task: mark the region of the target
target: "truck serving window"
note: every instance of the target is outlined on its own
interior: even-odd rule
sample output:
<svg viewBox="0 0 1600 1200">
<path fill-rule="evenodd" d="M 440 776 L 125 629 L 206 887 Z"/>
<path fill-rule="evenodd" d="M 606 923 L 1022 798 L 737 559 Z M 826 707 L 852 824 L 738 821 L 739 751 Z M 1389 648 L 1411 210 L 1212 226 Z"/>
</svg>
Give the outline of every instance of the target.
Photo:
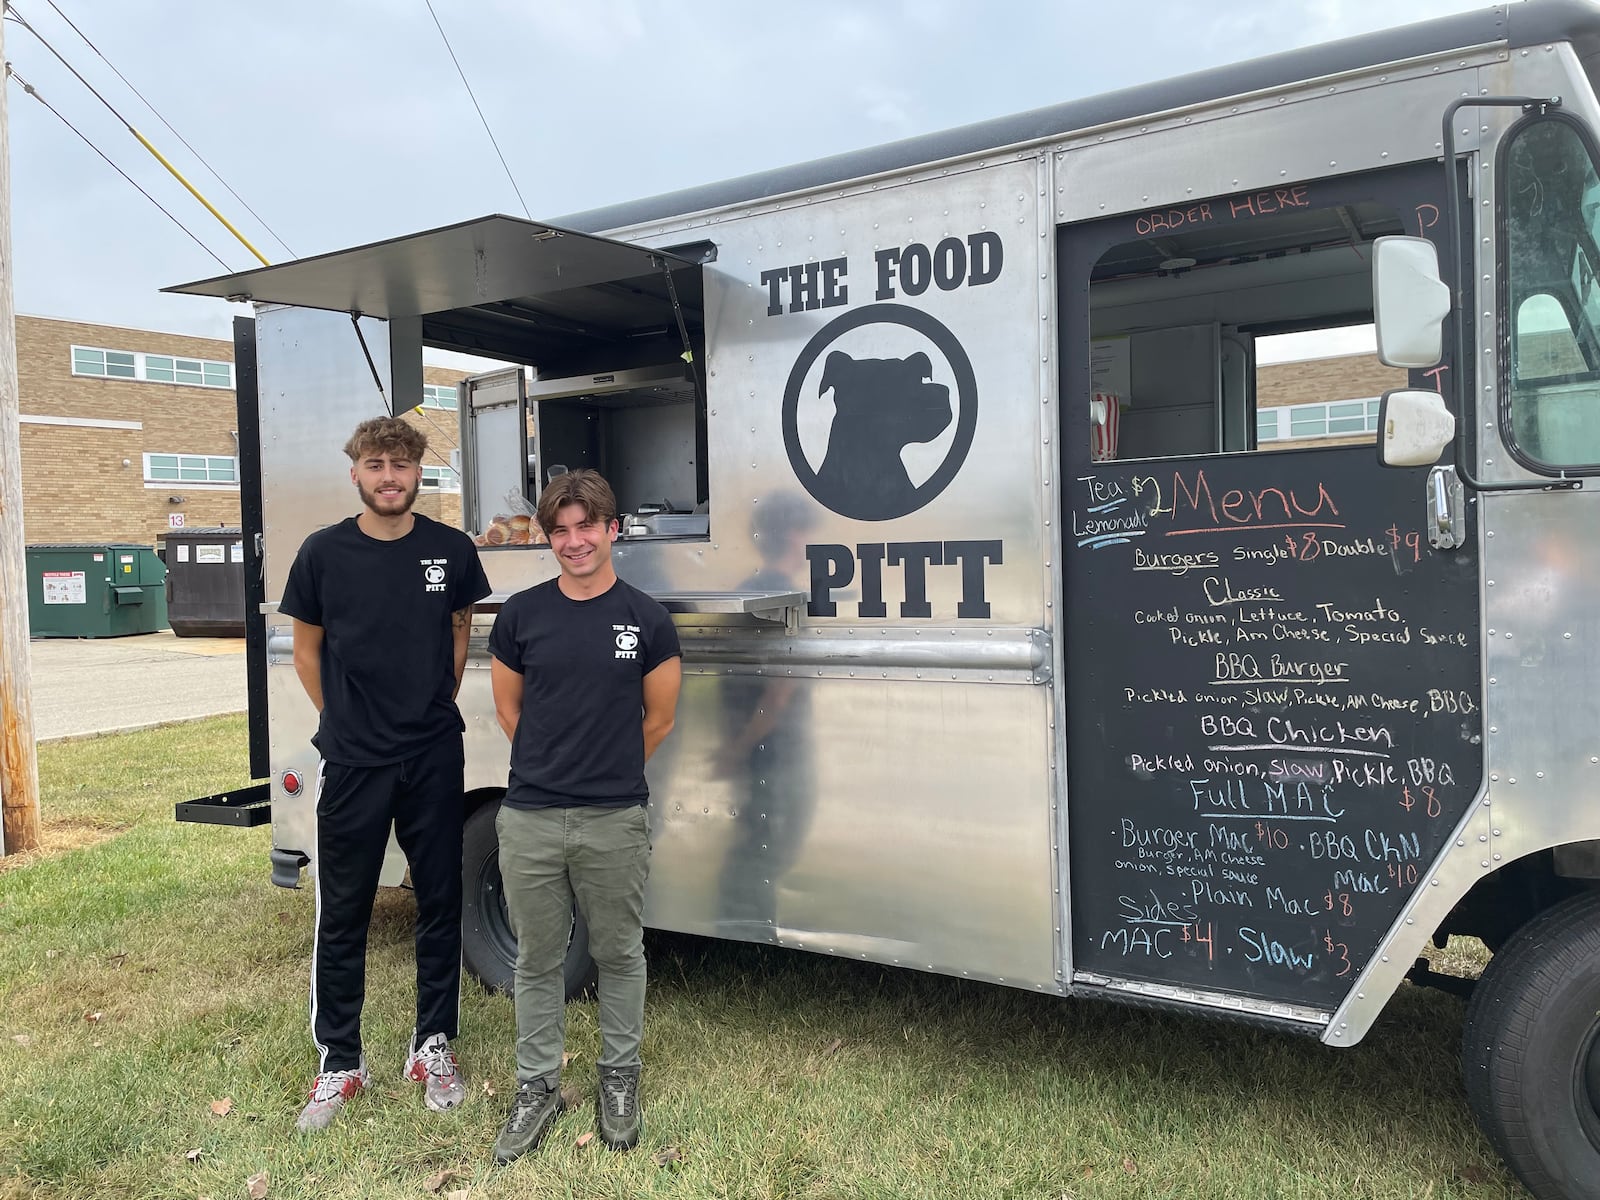
<svg viewBox="0 0 1600 1200">
<path fill-rule="evenodd" d="M 1402 232 L 1401 218 L 1387 206 L 1373 201 L 1318 204 L 1315 184 L 1209 201 L 1122 221 L 1136 237 L 1107 248 L 1090 273 L 1092 455 L 1098 458 L 1128 459 L 1373 443 L 1378 399 L 1386 389 L 1405 386 L 1406 372 L 1383 367 L 1371 347 L 1370 243 L 1378 236 Z M 1117 405 L 1116 421 L 1103 419 L 1110 403 Z"/>
<path fill-rule="evenodd" d="M 1502 425 L 1514 455 L 1531 469 L 1600 470 L 1600 216 L 1600 180 L 1582 127 L 1562 115 L 1532 117 L 1512 132 L 1503 151 L 1500 190 L 1503 311 L 1509 315 L 1502 337 L 1510 376 L 1502 398 Z"/>
</svg>

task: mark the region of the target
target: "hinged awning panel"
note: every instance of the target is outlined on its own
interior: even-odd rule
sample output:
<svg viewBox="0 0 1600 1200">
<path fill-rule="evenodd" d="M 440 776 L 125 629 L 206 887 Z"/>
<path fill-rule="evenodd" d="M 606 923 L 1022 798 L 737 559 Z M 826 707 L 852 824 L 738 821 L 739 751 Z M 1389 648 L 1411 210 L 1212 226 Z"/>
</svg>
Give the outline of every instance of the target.
<svg viewBox="0 0 1600 1200">
<path fill-rule="evenodd" d="M 282 264 L 166 288 L 168 292 L 359 313 L 385 319 L 411 317 L 546 295 L 659 273 L 661 259 L 672 269 L 698 267 L 697 263 L 672 254 L 498 214 L 444 228 Z"/>
</svg>

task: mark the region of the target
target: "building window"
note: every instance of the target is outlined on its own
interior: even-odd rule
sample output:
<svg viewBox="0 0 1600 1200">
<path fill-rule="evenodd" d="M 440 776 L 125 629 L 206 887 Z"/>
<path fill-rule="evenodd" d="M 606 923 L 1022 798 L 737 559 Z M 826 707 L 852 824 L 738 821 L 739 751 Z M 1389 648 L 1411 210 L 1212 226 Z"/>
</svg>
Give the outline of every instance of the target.
<svg viewBox="0 0 1600 1200">
<path fill-rule="evenodd" d="M 448 466 L 439 466 L 423 465 L 422 470 L 422 478 L 421 485 L 424 490 L 460 491 L 460 479 L 456 472 Z"/>
<path fill-rule="evenodd" d="M 424 385 L 422 389 L 423 397 L 421 407 L 455 411 L 458 406 L 457 388 L 453 386 L 431 385 Z"/>
<path fill-rule="evenodd" d="M 91 347 L 74 346 L 70 349 L 73 375 L 138 380 L 230 390 L 233 386 L 233 367 L 228 362 L 103 349 Z"/>
<path fill-rule="evenodd" d="M 1359 399 L 1262 408 L 1257 411 L 1257 442 L 1263 444 L 1271 441 L 1325 438 L 1345 438 L 1376 432 L 1380 398 Z"/>
<path fill-rule="evenodd" d="M 136 377 L 135 355 L 131 353 L 73 346 L 72 351 L 72 374 L 131 379 Z"/>
<path fill-rule="evenodd" d="M 219 456 L 146 453 L 143 457 L 145 481 L 154 483 L 181 482 L 227 484 L 237 484 L 239 480 L 236 457 Z"/>
</svg>

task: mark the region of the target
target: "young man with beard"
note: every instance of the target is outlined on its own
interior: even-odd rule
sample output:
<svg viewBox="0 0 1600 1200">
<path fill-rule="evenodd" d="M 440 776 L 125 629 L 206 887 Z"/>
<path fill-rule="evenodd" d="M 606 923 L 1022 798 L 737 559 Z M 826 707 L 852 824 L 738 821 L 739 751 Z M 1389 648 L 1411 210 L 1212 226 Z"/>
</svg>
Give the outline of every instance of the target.
<svg viewBox="0 0 1600 1200">
<path fill-rule="evenodd" d="M 497 1162 L 507 1163 L 535 1148 L 563 1107 L 559 1087 L 564 1039 L 563 970 L 574 898 L 587 921 L 590 953 L 598 968 L 600 1051 L 597 1099 L 600 1138 L 613 1149 L 632 1148 L 641 1132 L 638 1093 L 646 979 L 642 934 L 643 897 L 650 851 L 645 764 L 672 728 L 681 680 L 679 639 L 662 604 L 618 578 L 610 559 L 618 532 L 613 491 L 596 471 L 581 469 L 556 477 L 539 499 L 537 518 L 558 564 L 559 576 L 511 597 L 497 617 L 490 639 L 492 682 L 498 721 L 512 743 L 510 779 L 497 822 L 503 891 L 518 946 L 514 983 L 518 1092 L 493 1152 Z"/>
<path fill-rule="evenodd" d="M 450 1042 L 457 1034 L 460 987 L 464 757 L 462 719 L 455 703 L 467 656 L 472 605 L 491 591 L 471 539 L 412 510 L 421 482 L 426 436 L 399 417 L 361 422 L 344 448 L 364 511 L 307 537 L 290 571 L 278 611 L 293 618 L 293 660 L 298 677 L 321 717 L 314 743 L 321 757 L 316 798 L 316 924 L 311 975 L 311 1028 L 320 1055 L 317 1075 L 296 1127 L 307 1132 L 325 1129 L 369 1079 L 360 1034 L 368 927 L 391 825 L 409 863 L 416 904 L 417 1019 L 404 1068 L 405 1078 L 423 1083 L 426 1108 L 439 1112 L 459 1105 L 466 1092 Z"/>
</svg>

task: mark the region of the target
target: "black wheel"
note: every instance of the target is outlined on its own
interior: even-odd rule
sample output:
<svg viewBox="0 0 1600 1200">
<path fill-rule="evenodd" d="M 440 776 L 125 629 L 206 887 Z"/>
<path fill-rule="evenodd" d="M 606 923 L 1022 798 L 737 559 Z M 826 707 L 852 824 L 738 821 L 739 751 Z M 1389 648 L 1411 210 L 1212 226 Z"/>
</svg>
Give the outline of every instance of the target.
<svg viewBox="0 0 1600 1200">
<path fill-rule="evenodd" d="M 466 970 L 489 990 L 511 994 L 517 944 L 509 923 L 498 862 L 498 850 L 495 820 L 501 803 L 493 801 L 481 806 L 466 819 L 463 840 L 463 959 Z M 587 931 L 581 914 L 575 905 L 564 973 L 566 995 L 570 1000 L 592 989 L 596 970 L 587 950 Z"/>
<path fill-rule="evenodd" d="M 1537 916 L 1516 933 L 1490 961 L 1471 999 L 1463 1032 L 1463 1069 L 1468 1099 L 1483 1130 L 1510 1167 L 1538 1200 L 1593 1200 L 1600 1177 L 1600 893 L 1573 898 Z"/>
</svg>

